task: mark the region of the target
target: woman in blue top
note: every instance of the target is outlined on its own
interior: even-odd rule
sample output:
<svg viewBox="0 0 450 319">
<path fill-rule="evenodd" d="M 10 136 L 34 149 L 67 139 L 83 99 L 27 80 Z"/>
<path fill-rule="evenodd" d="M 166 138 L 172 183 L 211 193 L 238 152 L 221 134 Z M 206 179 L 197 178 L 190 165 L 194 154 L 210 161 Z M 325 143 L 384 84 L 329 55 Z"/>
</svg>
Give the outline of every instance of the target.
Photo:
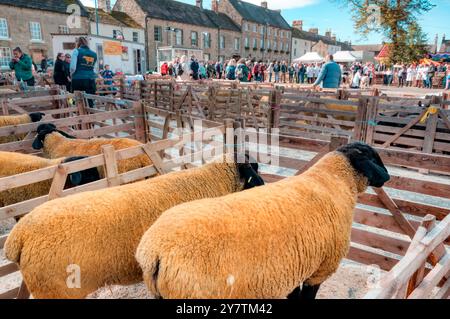
<svg viewBox="0 0 450 319">
<path fill-rule="evenodd" d="M 235 80 L 236 78 L 236 64 L 237 64 L 235 59 L 231 59 L 228 64 L 227 68 L 226 69 L 226 79 L 229 80 Z"/>
<path fill-rule="evenodd" d="M 96 80 L 97 76 L 94 70 L 95 65 L 97 61 L 97 54 L 93 51 L 89 49 L 87 40 L 84 36 L 77 39 L 77 48 L 73 51 L 71 60 L 70 69 L 72 76 L 72 91 L 83 91 L 89 94 L 96 94 Z M 93 105 L 93 101 L 89 99 L 89 106 L 92 107 Z"/>
</svg>

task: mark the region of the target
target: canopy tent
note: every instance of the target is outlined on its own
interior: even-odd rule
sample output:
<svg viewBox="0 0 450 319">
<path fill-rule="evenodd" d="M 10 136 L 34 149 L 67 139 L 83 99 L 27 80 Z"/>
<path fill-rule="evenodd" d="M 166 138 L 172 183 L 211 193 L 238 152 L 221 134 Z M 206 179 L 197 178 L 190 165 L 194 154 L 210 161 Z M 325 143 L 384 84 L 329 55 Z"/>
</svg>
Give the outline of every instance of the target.
<svg viewBox="0 0 450 319">
<path fill-rule="evenodd" d="M 307 53 L 301 57 L 294 60 L 292 61 L 295 63 L 315 63 L 322 62 L 325 60 L 316 52 L 309 52 Z"/>
<path fill-rule="evenodd" d="M 450 62 L 450 53 L 442 53 L 440 54 L 432 54 L 431 57 L 432 60 L 438 62 Z"/>
<path fill-rule="evenodd" d="M 438 62 L 434 61 L 430 59 L 421 59 L 420 62 L 420 64 L 431 65 L 438 66 L 441 64 Z"/>
<path fill-rule="evenodd" d="M 349 51 L 339 51 L 334 54 L 333 53 L 334 60 L 335 62 L 342 63 L 353 62 L 357 61 L 357 58 Z"/>
<path fill-rule="evenodd" d="M 385 60 L 389 57 L 390 53 L 389 46 L 386 44 L 384 44 L 380 52 L 375 59 L 379 61 L 381 61 Z"/>
</svg>

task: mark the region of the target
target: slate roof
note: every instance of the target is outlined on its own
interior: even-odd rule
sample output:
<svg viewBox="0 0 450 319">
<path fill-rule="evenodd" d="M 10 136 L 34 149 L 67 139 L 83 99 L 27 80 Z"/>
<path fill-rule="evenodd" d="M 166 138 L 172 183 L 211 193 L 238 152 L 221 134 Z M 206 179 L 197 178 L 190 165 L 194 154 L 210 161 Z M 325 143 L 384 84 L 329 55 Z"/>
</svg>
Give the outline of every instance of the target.
<svg viewBox="0 0 450 319">
<path fill-rule="evenodd" d="M 177 22 L 188 24 L 201 26 L 215 29 L 219 28 L 239 32 L 241 31 L 240 27 L 235 24 L 228 16 L 222 13 L 216 13 L 212 10 L 202 9 L 196 6 L 176 1 L 168 0 L 136 0 L 137 3 L 148 16 L 152 18 Z"/>
<path fill-rule="evenodd" d="M 359 51 L 377 52 L 380 52 L 382 49 L 383 48 L 383 44 L 370 44 L 366 45 L 354 45 L 352 46 L 354 50 Z"/>
<path fill-rule="evenodd" d="M 49 11 L 54 12 L 67 14 L 67 7 L 72 4 L 78 4 L 81 9 L 81 15 L 87 18 L 88 14 L 86 10 L 79 0 L 0 0 L 0 5 L 7 5 L 37 10 Z"/>
<path fill-rule="evenodd" d="M 298 28 L 292 28 L 292 38 L 297 38 L 307 40 L 313 42 L 319 42 L 321 39 L 325 44 L 330 45 L 340 46 L 342 51 L 352 51 L 354 50 L 351 45 L 348 44 L 343 42 L 337 41 L 335 41 L 332 39 L 323 35 L 316 34 L 312 32 L 296 29 Z"/>
<path fill-rule="evenodd" d="M 269 24 L 270 26 L 288 30 L 292 28 L 290 26 L 282 16 L 280 11 L 272 10 L 240 0 L 229 0 L 229 1 L 242 17 L 245 20 L 258 23 L 264 25 Z"/>
<path fill-rule="evenodd" d="M 98 11 L 99 21 L 100 23 L 117 26 L 124 27 L 143 29 L 142 27 L 129 16 L 125 12 L 113 11 L 109 14 L 100 8 Z M 86 8 L 90 14 L 90 20 L 95 22 L 95 8 L 89 8 Z"/>
</svg>

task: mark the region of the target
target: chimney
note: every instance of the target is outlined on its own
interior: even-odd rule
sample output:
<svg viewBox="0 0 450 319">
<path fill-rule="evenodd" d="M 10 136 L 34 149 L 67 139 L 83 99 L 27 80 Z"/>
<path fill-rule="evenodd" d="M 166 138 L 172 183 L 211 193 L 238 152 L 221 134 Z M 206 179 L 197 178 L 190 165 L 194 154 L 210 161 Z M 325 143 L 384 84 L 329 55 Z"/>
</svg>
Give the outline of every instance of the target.
<svg viewBox="0 0 450 319">
<path fill-rule="evenodd" d="M 314 33 L 314 34 L 318 35 L 319 30 L 317 29 L 319 28 L 310 28 L 309 31 L 310 33 Z"/>
<path fill-rule="evenodd" d="M 336 34 L 332 34 L 331 39 L 336 42 L 336 38 L 337 40 L 336 35 Z"/>
<path fill-rule="evenodd" d="M 98 3 L 98 8 L 108 13 L 112 12 L 111 11 L 111 1 L 109 0 L 99 0 Z"/>
<path fill-rule="evenodd" d="M 266 10 L 268 7 L 268 2 L 266 1 L 262 1 L 261 3 L 261 7 L 265 8 Z"/>
<path fill-rule="evenodd" d="M 329 30 L 325 32 L 325 36 L 329 38 L 332 38 L 331 33 L 331 31 Z"/>
<path fill-rule="evenodd" d="M 302 31 L 303 25 L 303 21 L 301 20 L 296 20 L 294 21 L 293 22 L 293 28 L 295 28 L 301 31 Z"/>
<path fill-rule="evenodd" d="M 201 9 L 203 9 L 203 0 L 196 0 L 196 6 Z"/>
<path fill-rule="evenodd" d="M 214 12 L 218 13 L 219 11 L 219 5 L 218 0 L 212 0 L 211 3 L 211 8 Z"/>
</svg>

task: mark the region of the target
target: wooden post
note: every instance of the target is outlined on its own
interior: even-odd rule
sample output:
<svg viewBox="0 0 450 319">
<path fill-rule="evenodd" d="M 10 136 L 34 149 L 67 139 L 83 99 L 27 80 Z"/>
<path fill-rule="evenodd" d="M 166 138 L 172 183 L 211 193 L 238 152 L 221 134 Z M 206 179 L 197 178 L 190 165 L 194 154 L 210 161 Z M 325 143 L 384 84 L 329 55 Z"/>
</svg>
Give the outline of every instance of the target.
<svg viewBox="0 0 450 319">
<path fill-rule="evenodd" d="M 114 146 L 109 144 L 110 145 L 104 145 L 101 147 L 102 151 L 105 161 L 105 175 L 107 179 L 109 187 L 113 187 L 121 185 L 120 184 L 119 173 L 115 151 Z"/>
<path fill-rule="evenodd" d="M 143 147 L 144 152 L 145 152 L 152 162 L 154 166 L 158 173 L 162 175 L 168 173 L 168 171 L 164 168 L 163 161 L 161 157 L 158 153 L 154 152 L 151 151 L 149 144 L 144 144 Z"/>
<path fill-rule="evenodd" d="M 354 130 L 353 135 L 353 140 L 356 141 L 360 141 L 364 142 L 366 139 L 367 131 L 367 127 L 368 121 L 367 123 L 368 102 L 369 102 L 367 98 L 361 97 L 359 99 L 357 112 Z"/>
<path fill-rule="evenodd" d="M 433 154 L 434 143 L 437 131 L 438 117 L 439 111 L 436 113 L 430 114 L 430 115 L 427 120 L 426 129 L 423 144 L 422 152 L 431 154 L 432 152 Z"/>
<path fill-rule="evenodd" d="M 147 137 L 146 135 L 147 127 L 144 109 L 143 104 L 140 102 L 134 102 L 133 104 L 135 123 L 135 130 L 136 140 L 141 141 L 139 142 L 146 143 L 147 141 Z"/>
<path fill-rule="evenodd" d="M 48 197 L 48 201 L 61 197 L 64 189 L 68 174 L 66 169 L 60 163 L 57 168 L 51 185 Z"/>
<path fill-rule="evenodd" d="M 84 97 L 83 92 L 79 91 L 77 91 L 74 93 L 75 101 L 78 113 L 79 116 L 83 115 L 87 115 L 88 113 Z M 80 125 L 82 130 L 86 130 L 90 129 L 90 124 L 86 123 L 84 123 Z"/>
<path fill-rule="evenodd" d="M 125 78 L 123 77 L 119 79 L 120 86 L 119 90 L 120 92 L 120 96 L 123 100 L 124 99 L 126 88 Z"/>
<path fill-rule="evenodd" d="M 366 117 L 365 122 L 366 120 L 366 133 L 364 138 L 364 142 L 370 145 L 372 145 L 376 126 L 377 125 L 377 121 L 379 102 L 379 98 L 371 98 L 368 104 L 367 108 Z"/>
<path fill-rule="evenodd" d="M 282 95 L 280 90 L 278 89 L 271 90 L 269 99 L 270 99 L 272 115 L 271 116 L 272 122 L 270 126 L 272 126 L 269 128 L 279 128 L 280 121 L 281 105 L 280 106 L 281 102 Z"/>
<path fill-rule="evenodd" d="M 224 143 L 225 145 L 225 153 L 229 155 L 233 155 L 235 149 L 234 140 L 234 121 L 231 119 L 225 119 L 224 123 L 225 125 Z"/>
<path fill-rule="evenodd" d="M 3 99 L 1 101 L 2 109 L 2 113 L 4 116 L 9 115 L 9 112 L 7 100 Z"/>
</svg>

